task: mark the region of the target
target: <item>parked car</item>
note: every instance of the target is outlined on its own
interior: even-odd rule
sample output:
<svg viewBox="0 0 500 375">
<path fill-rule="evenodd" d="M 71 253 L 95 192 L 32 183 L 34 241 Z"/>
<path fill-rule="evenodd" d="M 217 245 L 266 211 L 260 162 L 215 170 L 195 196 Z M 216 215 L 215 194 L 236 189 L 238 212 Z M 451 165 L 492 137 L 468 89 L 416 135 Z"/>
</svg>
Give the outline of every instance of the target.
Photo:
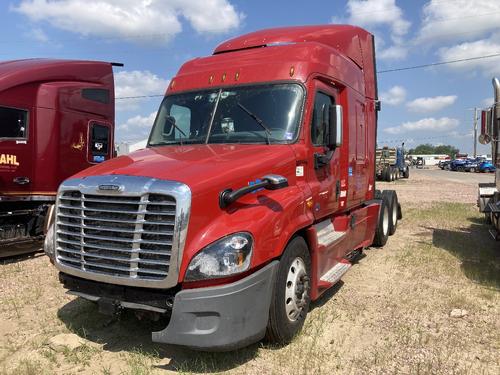
<svg viewBox="0 0 500 375">
<path fill-rule="evenodd" d="M 462 159 L 454 159 L 450 164 L 450 170 L 455 171 L 465 171 L 465 165 L 467 162 L 466 160 Z"/>
<path fill-rule="evenodd" d="M 485 160 L 478 165 L 477 171 L 480 172 L 495 172 L 496 170 L 496 169 L 491 160 Z"/>
<path fill-rule="evenodd" d="M 464 170 L 467 172 L 475 172 L 478 170 L 480 162 L 475 161 L 471 160 L 467 160 L 465 164 L 464 165 Z"/>
<path fill-rule="evenodd" d="M 450 168 L 451 160 L 444 160 L 446 161 L 441 161 L 438 163 L 438 167 L 443 170 L 449 170 Z"/>
</svg>

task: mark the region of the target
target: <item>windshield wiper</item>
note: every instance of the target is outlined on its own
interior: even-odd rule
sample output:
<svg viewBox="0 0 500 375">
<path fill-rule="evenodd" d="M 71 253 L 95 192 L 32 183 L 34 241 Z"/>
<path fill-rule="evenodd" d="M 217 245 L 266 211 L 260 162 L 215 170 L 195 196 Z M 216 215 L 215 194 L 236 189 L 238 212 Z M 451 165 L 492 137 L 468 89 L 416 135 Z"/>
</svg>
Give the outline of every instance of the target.
<svg viewBox="0 0 500 375">
<path fill-rule="evenodd" d="M 266 126 L 262 119 L 261 119 L 256 115 L 244 106 L 239 102 L 237 102 L 238 107 L 239 107 L 252 118 L 264 129 L 266 136 L 266 141 L 269 146 L 270 144 L 270 139 L 271 133 L 270 129 Z"/>
<path fill-rule="evenodd" d="M 174 118 L 170 116 L 166 116 L 165 119 L 167 121 L 177 130 L 183 135 L 186 140 L 188 138 L 186 134 L 181 130 L 179 126 L 177 126 L 175 122 L 175 118 Z M 182 146 L 183 143 L 182 138 L 179 138 L 180 145 Z M 175 134 L 174 135 L 175 137 Z"/>
</svg>

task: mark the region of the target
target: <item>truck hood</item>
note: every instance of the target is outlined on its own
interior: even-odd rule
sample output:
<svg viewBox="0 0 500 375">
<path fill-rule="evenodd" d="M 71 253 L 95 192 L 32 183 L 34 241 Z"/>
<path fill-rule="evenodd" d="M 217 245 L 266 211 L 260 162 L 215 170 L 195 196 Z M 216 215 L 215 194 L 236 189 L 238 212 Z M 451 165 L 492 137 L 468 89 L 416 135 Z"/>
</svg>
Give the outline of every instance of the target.
<svg viewBox="0 0 500 375">
<path fill-rule="evenodd" d="M 231 188 L 236 189 L 266 174 L 280 174 L 287 178 L 290 185 L 295 183 L 295 156 L 292 148 L 288 145 L 204 145 L 165 146 L 143 149 L 125 156 L 121 156 L 81 172 L 74 177 L 82 177 L 98 175 L 124 175 L 141 176 L 181 182 L 189 186 L 193 195 L 215 189 Z"/>
</svg>

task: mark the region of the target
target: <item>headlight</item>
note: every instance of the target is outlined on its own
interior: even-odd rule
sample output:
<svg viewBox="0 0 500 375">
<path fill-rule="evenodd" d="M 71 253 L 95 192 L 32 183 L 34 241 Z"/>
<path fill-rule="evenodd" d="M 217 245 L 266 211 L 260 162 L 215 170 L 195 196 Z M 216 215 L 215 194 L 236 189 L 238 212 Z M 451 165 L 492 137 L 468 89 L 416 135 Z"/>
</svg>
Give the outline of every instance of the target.
<svg viewBox="0 0 500 375">
<path fill-rule="evenodd" d="M 253 245 L 253 238 L 249 233 L 243 232 L 239 232 L 225 237 L 209 245 L 199 252 L 191 261 L 186 272 L 185 281 L 192 281 L 224 277 L 240 273 L 248 270 L 251 260 Z"/>
</svg>

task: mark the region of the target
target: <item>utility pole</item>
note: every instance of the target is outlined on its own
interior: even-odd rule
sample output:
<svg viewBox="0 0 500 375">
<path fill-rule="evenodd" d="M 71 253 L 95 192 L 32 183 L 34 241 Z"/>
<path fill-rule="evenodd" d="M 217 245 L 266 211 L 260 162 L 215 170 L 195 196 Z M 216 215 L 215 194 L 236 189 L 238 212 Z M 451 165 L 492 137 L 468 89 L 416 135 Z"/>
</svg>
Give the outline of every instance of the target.
<svg viewBox="0 0 500 375">
<path fill-rule="evenodd" d="M 473 123 L 474 131 L 474 144 L 473 153 L 475 159 L 477 156 L 477 109 L 475 106 L 474 111 L 474 119 Z"/>
</svg>

